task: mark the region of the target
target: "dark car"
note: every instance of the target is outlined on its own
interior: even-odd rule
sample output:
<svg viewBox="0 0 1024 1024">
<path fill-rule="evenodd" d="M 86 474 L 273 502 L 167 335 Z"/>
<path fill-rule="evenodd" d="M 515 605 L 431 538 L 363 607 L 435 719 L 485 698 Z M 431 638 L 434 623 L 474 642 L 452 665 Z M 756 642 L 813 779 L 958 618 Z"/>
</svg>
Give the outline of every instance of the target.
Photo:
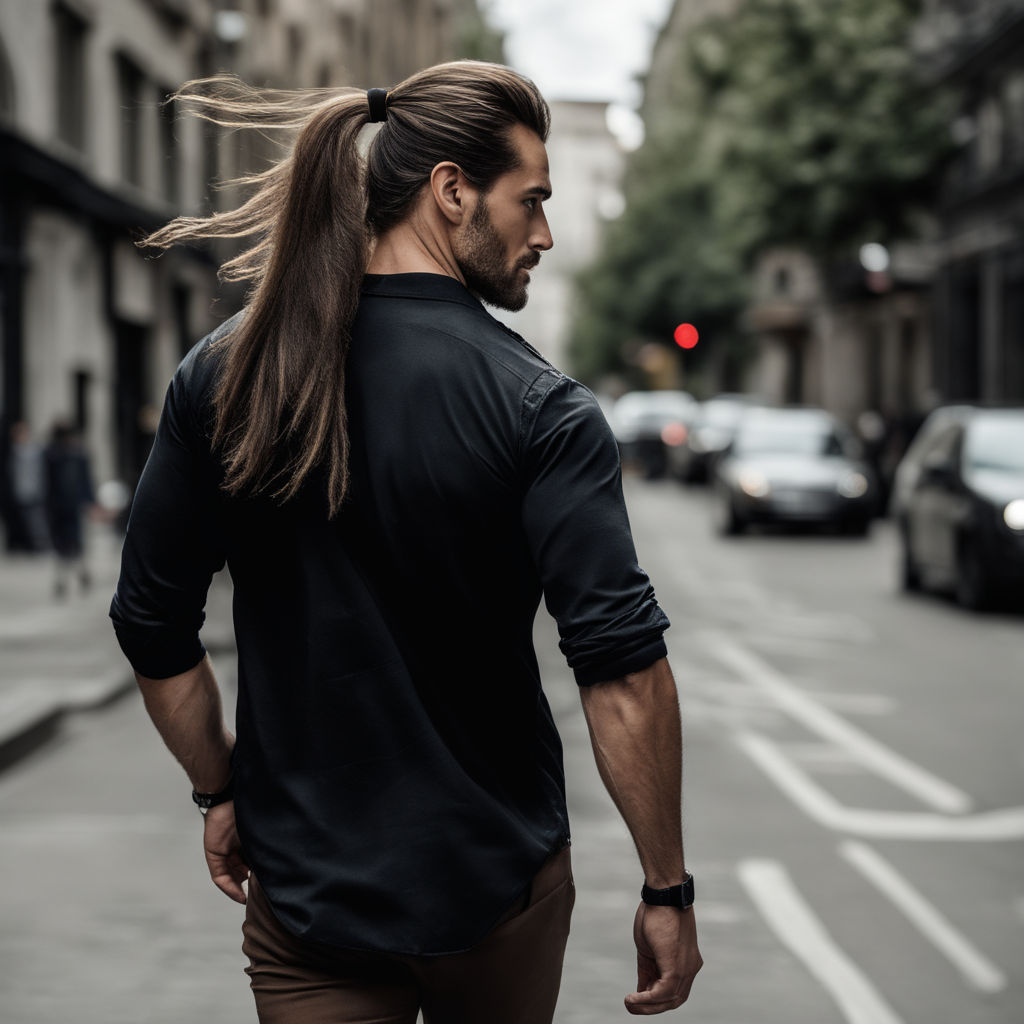
<svg viewBox="0 0 1024 1024">
<path fill-rule="evenodd" d="M 717 525 L 723 534 L 738 534 L 754 523 L 781 523 L 829 526 L 858 537 L 867 533 L 877 498 L 877 486 L 871 470 L 861 457 L 859 444 L 849 429 L 824 409 L 787 407 L 778 409 L 758 408 L 748 410 L 742 418 L 730 447 L 718 464 L 715 483 Z"/>
<path fill-rule="evenodd" d="M 715 462 L 728 447 L 733 438 L 737 427 L 745 411 L 758 402 L 750 396 L 741 394 L 721 394 L 699 403 L 691 420 L 684 441 L 667 449 L 668 467 L 669 474 L 685 482 L 695 482 L 709 480 L 713 474 Z"/>
<path fill-rule="evenodd" d="M 993 604 L 1001 595 L 1020 595 L 1024 586 L 1024 409 L 992 409 L 958 406 L 936 410 L 928 419 L 897 469 L 891 509 L 901 537 L 901 575 L 904 589 L 951 589 L 960 605 L 976 610 Z"/>
<path fill-rule="evenodd" d="M 611 422 L 620 450 L 623 462 L 636 464 L 648 478 L 664 475 L 666 468 L 666 447 L 680 444 L 684 440 L 697 403 L 689 392 L 669 390 L 630 392 L 619 398 L 612 409 Z"/>
</svg>

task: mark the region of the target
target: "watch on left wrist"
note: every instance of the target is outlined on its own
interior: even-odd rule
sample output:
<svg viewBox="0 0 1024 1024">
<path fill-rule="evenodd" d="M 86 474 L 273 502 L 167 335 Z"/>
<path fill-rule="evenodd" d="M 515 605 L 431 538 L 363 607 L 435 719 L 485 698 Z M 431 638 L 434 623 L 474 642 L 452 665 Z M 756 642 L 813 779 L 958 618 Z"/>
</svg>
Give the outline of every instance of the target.
<svg viewBox="0 0 1024 1024">
<path fill-rule="evenodd" d="M 192 800 L 204 815 L 210 808 L 234 799 L 234 781 L 232 775 L 225 786 L 219 791 L 212 793 L 204 793 L 192 790 Z"/>
<path fill-rule="evenodd" d="M 654 906 L 664 906 L 675 907 L 684 911 L 690 908 L 694 901 L 694 887 L 693 876 L 687 872 L 684 880 L 681 884 L 662 889 L 656 889 L 649 886 L 645 882 L 641 891 L 641 899 L 646 904 Z"/>
</svg>

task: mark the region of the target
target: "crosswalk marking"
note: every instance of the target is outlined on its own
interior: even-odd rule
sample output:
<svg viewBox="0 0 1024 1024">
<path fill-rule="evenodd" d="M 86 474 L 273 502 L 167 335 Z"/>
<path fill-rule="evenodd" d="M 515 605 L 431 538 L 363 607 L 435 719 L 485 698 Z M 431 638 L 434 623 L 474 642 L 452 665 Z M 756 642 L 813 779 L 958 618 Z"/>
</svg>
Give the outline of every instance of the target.
<svg viewBox="0 0 1024 1024">
<path fill-rule="evenodd" d="M 796 888 L 783 866 L 772 860 L 752 859 L 741 862 L 738 869 L 740 879 L 765 921 L 784 945 L 798 958 L 834 1001 L 849 1024 L 902 1024 L 902 1020 L 884 999 L 870 980 L 837 944 Z"/>
<path fill-rule="evenodd" d="M 734 641 L 720 634 L 709 631 L 704 638 L 715 656 L 753 686 L 770 695 L 779 708 L 813 732 L 847 750 L 863 764 L 892 784 L 913 795 L 936 810 L 949 814 L 966 812 L 971 806 L 970 796 L 879 742 L 795 687 L 768 663 Z"/>
<path fill-rule="evenodd" d="M 854 841 L 846 841 L 839 846 L 842 856 L 891 900 L 935 947 L 948 958 L 971 986 L 985 993 L 995 993 L 1007 988 L 1007 979 L 1003 972 L 974 947 L 953 925 L 879 854 L 866 844 Z"/>
</svg>

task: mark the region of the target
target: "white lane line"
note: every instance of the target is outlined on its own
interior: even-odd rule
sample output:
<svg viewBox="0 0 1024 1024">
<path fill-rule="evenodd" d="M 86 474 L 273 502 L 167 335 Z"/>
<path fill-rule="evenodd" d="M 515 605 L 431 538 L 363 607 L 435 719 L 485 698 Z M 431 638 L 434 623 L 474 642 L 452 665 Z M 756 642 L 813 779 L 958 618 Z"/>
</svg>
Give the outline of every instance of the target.
<svg viewBox="0 0 1024 1024">
<path fill-rule="evenodd" d="M 754 859 L 741 862 L 738 869 L 740 880 L 767 923 L 787 949 L 795 955 L 832 998 L 849 1024 L 902 1024 L 901 1019 L 884 1000 L 873 984 L 836 943 L 795 887 L 785 869 L 776 861 Z"/>
<path fill-rule="evenodd" d="M 842 856 L 891 900 L 938 950 L 946 956 L 972 987 L 986 993 L 997 993 L 1006 988 L 1008 982 L 1003 972 L 979 951 L 929 902 L 879 854 L 872 848 L 857 841 L 845 841 L 839 846 Z"/>
<path fill-rule="evenodd" d="M 808 729 L 846 749 L 862 763 L 895 786 L 904 790 L 937 810 L 947 813 L 964 813 L 970 809 L 971 799 L 967 794 L 923 768 L 893 751 L 843 719 L 792 685 L 769 664 L 724 635 L 710 632 L 705 634 L 714 655 L 752 685 L 771 695 L 778 706 Z"/>
<path fill-rule="evenodd" d="M 953 818 L 942 814 L 914 812 L 882 811 L 845 807 L 812 779 L 766 737 L 749 731 L 739 731 L 736 736 L 737 743 L 773 782 L 808 816 L 826 828 L 864 837 L 921 840 L 982 841 L 1012 841 L 1024 839 L 1024 807 L 1014 807 Z"/>
</svg>

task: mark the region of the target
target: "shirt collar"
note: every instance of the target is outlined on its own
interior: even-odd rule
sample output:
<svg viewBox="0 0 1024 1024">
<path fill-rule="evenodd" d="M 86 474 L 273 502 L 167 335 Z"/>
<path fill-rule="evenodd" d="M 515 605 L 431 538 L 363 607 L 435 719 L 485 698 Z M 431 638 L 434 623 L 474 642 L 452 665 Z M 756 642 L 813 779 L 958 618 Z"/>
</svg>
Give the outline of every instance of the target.
<svg viewBox="0 0 1024 1024">
<path fill-rule="evenodd" d="M 405 273 L 384 275 L 368 274 L 364 276 L 361 290 L 364 296 L 417 299 L 456 302 L 474 309 L 483 309 L 482 305 L 462 283 L 448 275 L 427 273 Z"/>
</svg>

